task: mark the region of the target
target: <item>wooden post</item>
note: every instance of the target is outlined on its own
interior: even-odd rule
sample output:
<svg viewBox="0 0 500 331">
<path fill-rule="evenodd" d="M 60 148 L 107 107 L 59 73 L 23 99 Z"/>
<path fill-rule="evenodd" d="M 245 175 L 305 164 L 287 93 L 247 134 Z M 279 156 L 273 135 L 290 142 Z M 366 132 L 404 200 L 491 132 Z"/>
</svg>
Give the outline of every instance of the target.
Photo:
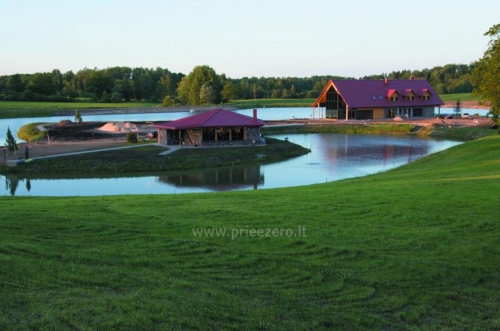
<svg viewBox="0 0 500 331">
<path fill-rule="evenodd" d="M 348 119 L 349 112 L 349 108 L 346 103 L 346 122 Z"/>
<path fill-rule="evenodd" d="M 182 147 L 182 139 L 181 130 L 179 130 L 179 143 L 181 149 Z"/>
</svg>

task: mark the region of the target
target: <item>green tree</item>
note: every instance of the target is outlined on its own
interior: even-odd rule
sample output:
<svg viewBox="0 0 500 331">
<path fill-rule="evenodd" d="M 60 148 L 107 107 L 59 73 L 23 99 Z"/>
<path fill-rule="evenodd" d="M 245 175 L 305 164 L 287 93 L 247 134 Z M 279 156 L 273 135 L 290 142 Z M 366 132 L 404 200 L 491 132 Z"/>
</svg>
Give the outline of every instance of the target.
<svg viewBox="0 0 500 331">
<path fill-rule="evenodd" d="M 206 65 L 204 66 L 198 66 L 193 69 L 189 75 L 183 77 L 178 87 L 178 93 L 179 97 L 184 103 L 188 103 L 191 105 L 197 105 L 208 102 L 206 92 L 211 89 L 210 94 L 210 103 L 220 103 L 221 97 L 222 86 L 220 78 L 213 69 Z M 200 101 L 200 94 L 202 94 L 204 99 Z M 202 86 L 204 86 L 203 94 L 201 92 Z"/>
<path fill-rule="evenodd" d="M 18 146 L 16 141 L 10 129 L 10 127 L 8 127 L 6 135 L 6 145 L 11 153 L 14 152 L 16 152 L 18 150 Z"/>
<path fill-rule="evenodd" d="M 209 83 L 205 83 L 201 86 L 200 90 L 199 101 L 200 104 L 213 104 L 215 99 L 215 95 L 214 90 L 210 84 Z"/>
<path fill-rule="evenodd" d="M 90 73 L 88 81 L 86 85 L 85 90 L 94 94 L 97 100 L 103 99 L 107 99 L 107 96 L 103 98 L 103 95 L 106 91 L 106 94 L 110 92 L 113 86 L 112 82 L 107 73 L 107 72 L 99 70 L 95 70 Z M 109 102 L 109 100 L 106 101 Z"/>
<path fill-rule="evenodd" d="M 15 74 L 11 76 L 10 76 L 7 81 L 7 87 L 9 91 L 18 92 L 23 92 L 25 89 L 25 85 L 23 82 L 20 74 Z"/>
<path fill-rule="evenodd" d="M 475 87 L 472 95 L 482 96 L 480 97 L 484 100 L 488 100 L 491 104 L 491 109 L 495 119 L 498 123 L 498 118 L 500 114 L 500 84 L 498 83 L 500 80 L 500 23 L 490 28 L 484 35 L 491 38 L 488 49 L 485 52 L 483 56 L 477 63 L 472 75 L 472 81 Z"/>
<path fill-rule="evenodd" d="M 38 94 L 47 95 L 55 95 L 55 88 L 53 83 L 52 74 L 48 73 L 35 73 L 30 79 L 27 87 L 30 91 Z"/>
<path fill-rule="evenodd" d="M 229 81 L 227 81 L 226 83 L 225 81 L 223 88 L 221 92 L 221 97 L 223 102 L 229 102 L 229 101 L 238 99 L 239 92 L 238 90 L 238 86 Z"/>
<path fill-rule="evenodd" d="M 75 122 L 77 123 L 81 123 L 83 122 L 81 114 L 78 108 L 77 110 L 76 108 L 75 113 Z"/>
</svg>

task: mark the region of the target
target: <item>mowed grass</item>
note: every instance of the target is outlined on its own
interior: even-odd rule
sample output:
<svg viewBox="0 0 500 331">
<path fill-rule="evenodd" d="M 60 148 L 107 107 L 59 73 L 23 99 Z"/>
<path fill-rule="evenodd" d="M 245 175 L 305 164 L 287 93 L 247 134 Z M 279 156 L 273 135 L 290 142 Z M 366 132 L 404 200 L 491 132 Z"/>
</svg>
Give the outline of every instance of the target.
<svg viewBox="0 0 500 331">
<path fill-rule="evenodd" d="M 478 96 L 474 96 L 473 97 L 471 93 L 457 93 L 453 94 L 440 94 L 441 99 L 446 102 L 448 101 L 452 101 L 457 102 L 455 101 L 459 100 L 462 102 L 467 101 L 480 101 L 482 97 Z"/>
<path fill-rule="evenodd" d="M 247 100 L 241 100 L 231 101 L 231 104 L 236 106 L 241 109 L 256 108 L 263 108 L 268 107 L 266 108 L 279 107 L 310 107 L 315 100 L 316 99 L 251 99 Z"/>
<path fill-rule="evenodd" d="M 2 216 L 0 222 L 0 330 L 36 329 L 308 329 L 360 330 L 365 329 L 491 330 L 500 328 L 500 194 L 500 139 L 498 135 L 466 143 L 388 172 L 361 178 L 304 187 L 204 194 L 117 196 L 69 198 L 0 197 Z M 193 235 L 193 229 L 226 231 L 225 236 Z M 299 226 L 307 229 L 298 237 L 288 237 L 281 229 L 298 234 Z M 278 229 L 283 235 L 275 237 L 269 229 Z"/>
<path fill-rule="evenodd" d="M 104 103 L 83 101 L 73 102 L 56 102 L 4 101 L 0 101 L 0 118 L 9 118 L 54 116 L 57 112 L 71 110 L 79 109 L 84 116 L 86 110 L 96 109 L 117 108 L 143 108 L 147 109 L 153 107 L 158 107 L 160 103 L 150 102 L 135 102 L 113 103 Z"/>
</svg>

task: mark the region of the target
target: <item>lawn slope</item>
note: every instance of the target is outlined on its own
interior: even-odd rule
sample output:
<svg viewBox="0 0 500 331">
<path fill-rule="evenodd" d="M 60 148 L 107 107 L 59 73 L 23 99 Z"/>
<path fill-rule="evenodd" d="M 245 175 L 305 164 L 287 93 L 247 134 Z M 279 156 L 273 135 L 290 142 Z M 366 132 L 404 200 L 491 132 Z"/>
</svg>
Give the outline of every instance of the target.
<svg viewBox="0 0 500 331">
<path fill-rule="evenodd" d="M 500 136 L 491 136 L 460 145 L 391 171 L 362 178 L 296 188 L 203 194 L 66 198 L 0 197 L 0 329 L 325 329 L 449 329 L 500 329 L 500 223 Z M 300 237 L 258 235 L 257 230 L 282 229 L 297 235 L 299 226 L 306 229 Z M 226 229 L 226 236 L 195 236 L 192 229 Z"/>
</svg>

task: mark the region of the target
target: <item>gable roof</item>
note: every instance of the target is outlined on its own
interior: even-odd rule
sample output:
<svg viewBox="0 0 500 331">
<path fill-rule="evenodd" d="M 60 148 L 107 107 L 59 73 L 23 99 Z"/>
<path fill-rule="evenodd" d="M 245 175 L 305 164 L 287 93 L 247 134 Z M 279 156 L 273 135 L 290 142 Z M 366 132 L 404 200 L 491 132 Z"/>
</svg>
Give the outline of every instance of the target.
<svg viewBox="0 0 500 331">
<path fill-rule="evenodd" d="M 212 127 L 259 127 L 265 125 L 262 120 L 247 116 L 223 109 L 216 109 L 201 113 L 169 122 L 155 124 L 154 127 L 164 129 L 176 130 L 181 129 Z"/>
<path fill-rule="evenodd" d="M 327 84 L 318 98 L 310 107 L 315 107 L 326 102 L 326 92 L 332 87 L 339 93 L 349 108 L 378 108 L 439 106 L 445 104 L 429 83 L 425 80 L 409 79 L 411 80 L 387 80 L 386 84 L 383 80 L 330 80 Z M 400 95 L 407 95 L 409 90 L 413 91 L 417 96 L 424 96 L 427 91 L 430 95 L 429 101 L 418 98 L 414 100 L 406 100 L 400 97 L 398 101 L 391 101 L 386 98 L 396 91 Z"/>
</svg>

